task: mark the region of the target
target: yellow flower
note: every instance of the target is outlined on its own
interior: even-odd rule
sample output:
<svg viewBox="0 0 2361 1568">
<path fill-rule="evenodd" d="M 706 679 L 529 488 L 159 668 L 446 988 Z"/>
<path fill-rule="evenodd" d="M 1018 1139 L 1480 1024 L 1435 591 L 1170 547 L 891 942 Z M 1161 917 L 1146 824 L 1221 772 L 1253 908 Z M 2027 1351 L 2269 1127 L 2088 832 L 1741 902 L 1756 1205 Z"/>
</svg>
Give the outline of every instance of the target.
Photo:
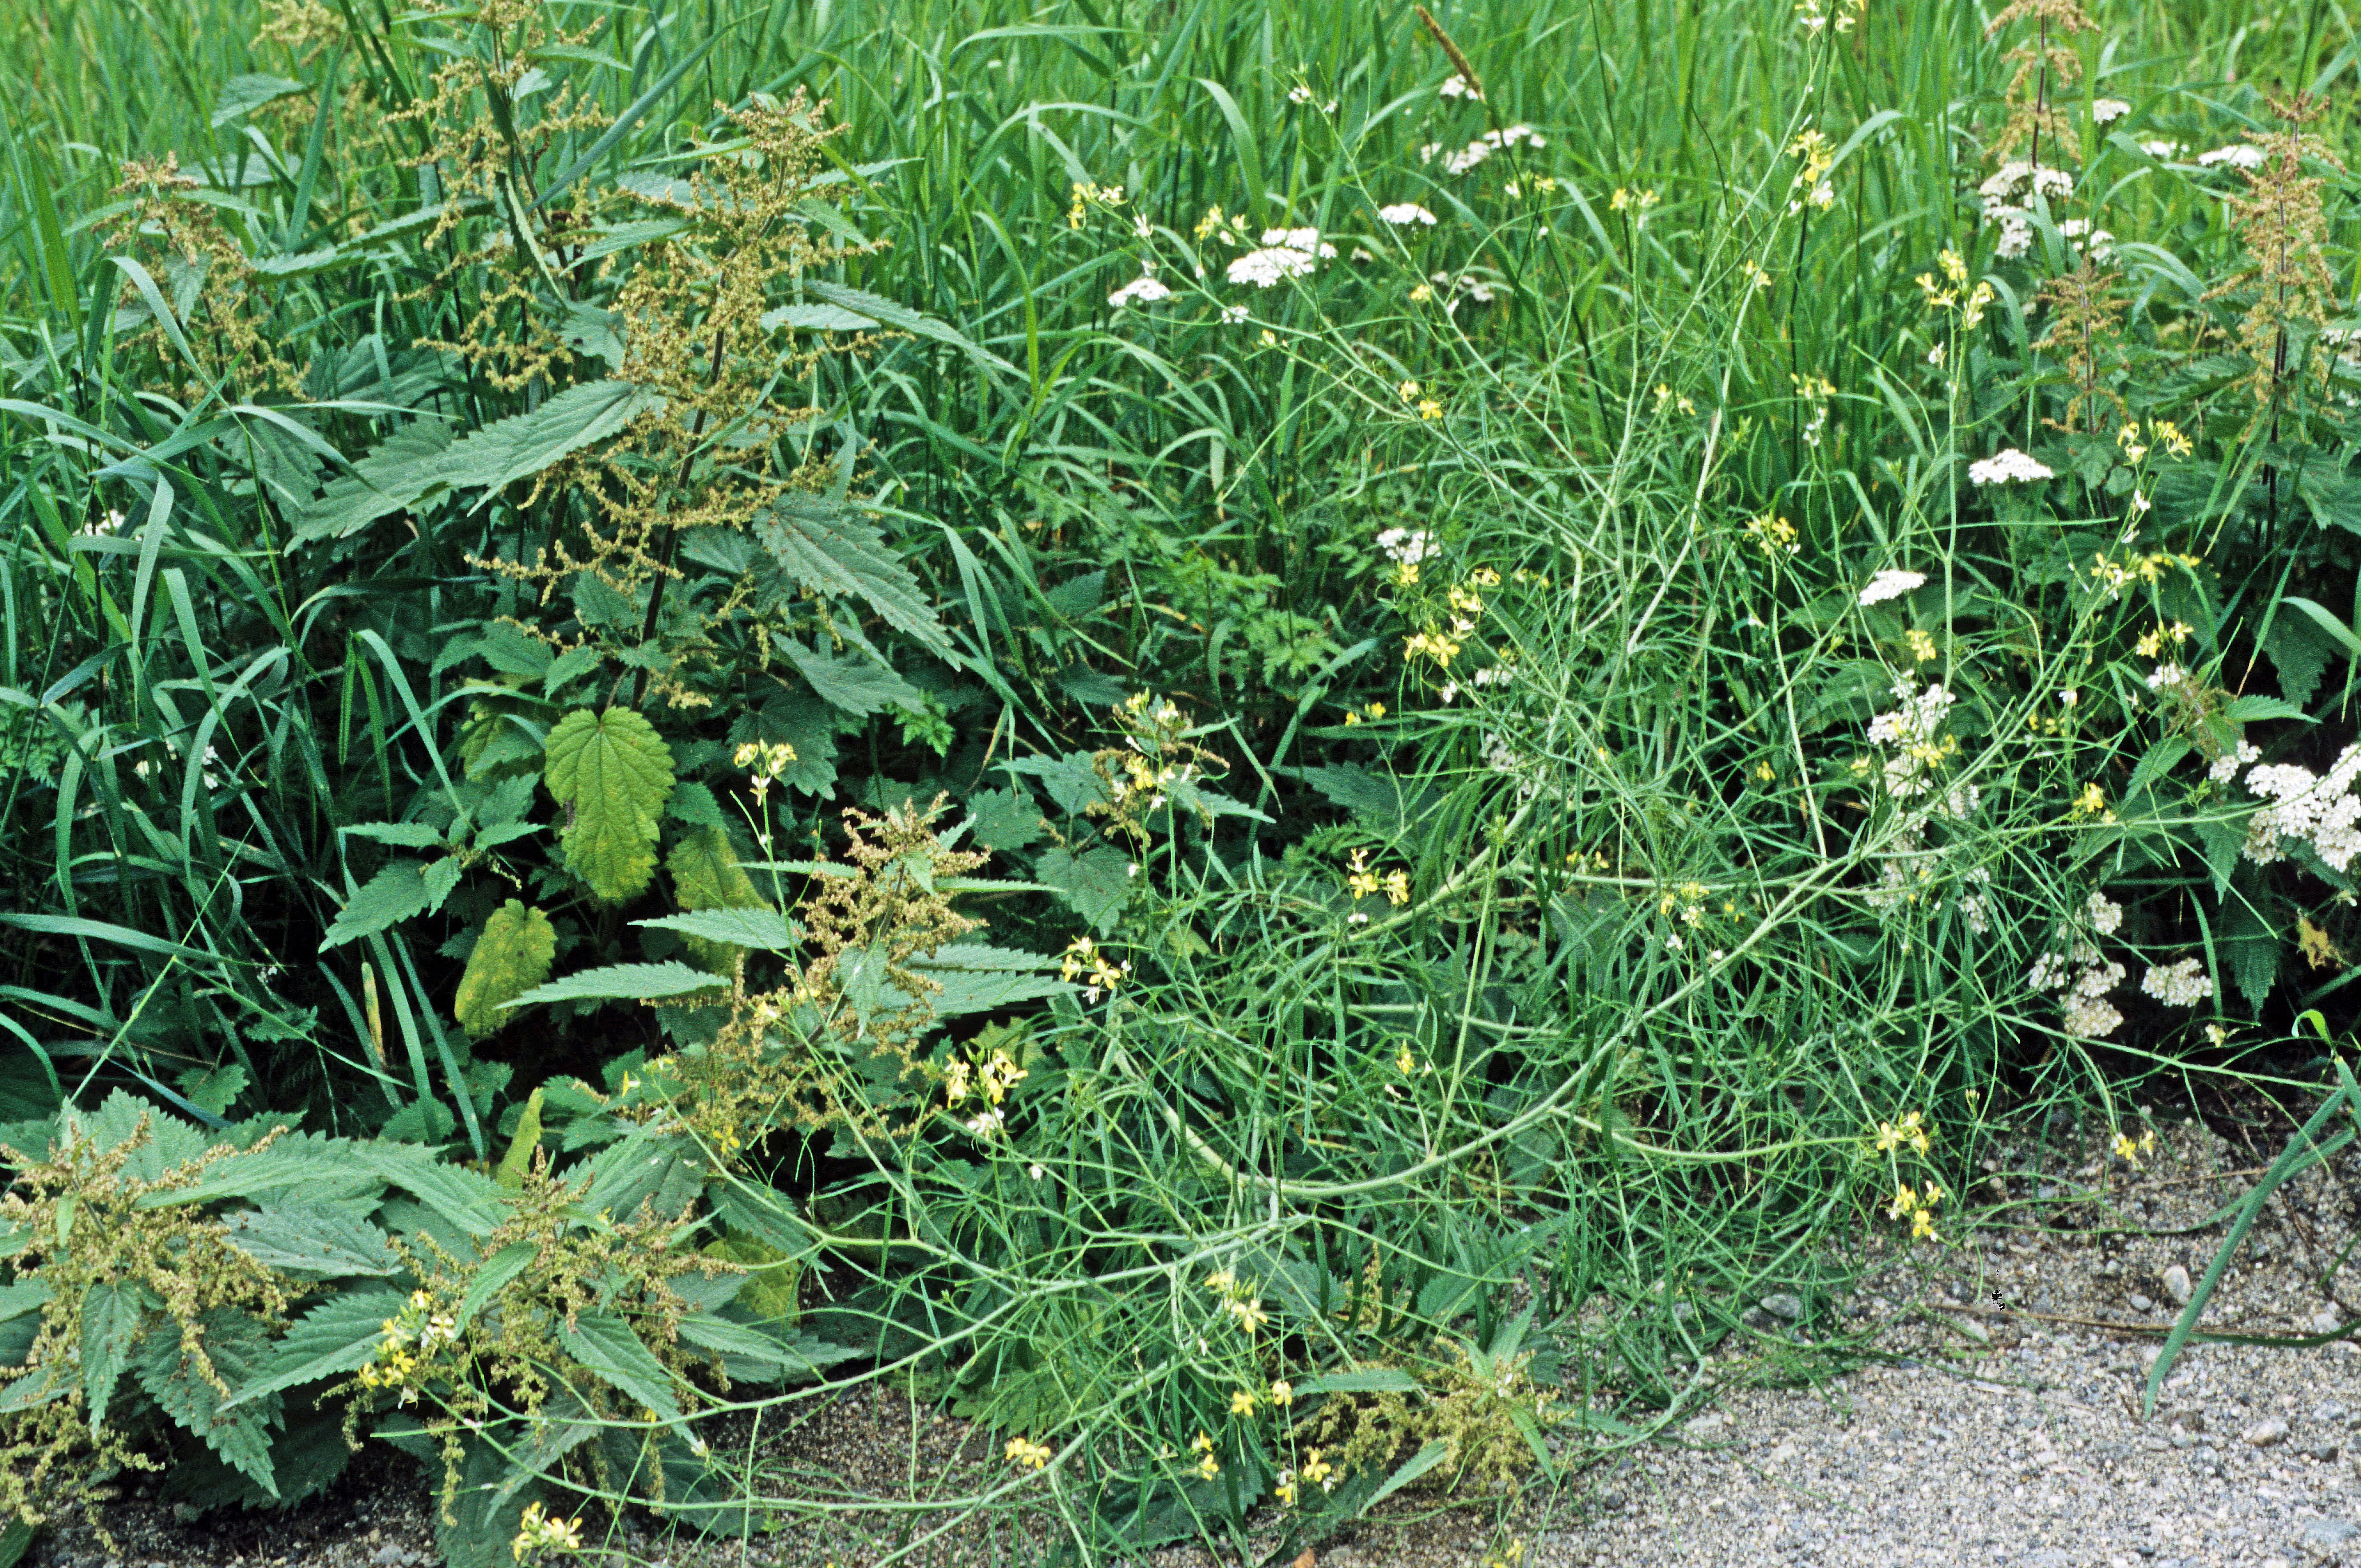
<svg viewBox="0 0 2361 1568">
<path fill-rule="evenodd" d="M 1283 1380 L 1272 1382 L 1268 1395 L 1269 1403 L 1276 1407 L 1286 1407 L 1291 1404 L 1292 1397 L 1291 1384 Z"/>
<path fill-rule="evenodd" d="M 1406 874 L 1403 871 L 1398 869 L 1387 873 L 1384 882 L 1384 891 L 1390 904 L 1397 906 L 1405 905 L 1411 900 L 1411 892 Z"/>
<path fill-rule="evenodd" d="M 1411 379 L 1404 379 L 1399 386 L 1397 389 L 1401 400 L 1406 402 L 1413 402 L 1419 396 L 1421 391 L 1420 383 Z"/>
<path fill-rule="evenodd" d="M 1314 1449 L 1310 1452 L 1308 1460 L 1302 1470 L 1303 1479 L 1323 1486 L 1323 1489 L 1333 1490 L 1334 1467 L 1321 1460 L 1321 1450 Z"/>
<path fill-rule="evenodd" d="M 1209 1453 L 1202 1457 L 1196 1468 L 1201 1477 L 1209 1481 L 1214 1478 L 1220 1474 L 1222 1467 L 1217 1459 Z"/>
<path fill-rule="evenodd" d="M 1227 1309 L 1237 1321 L 1241 1328 L 1250 1336 L 1268 1321 L 1268 1315 L 1264 1310 L 1258 1298 L 1249 1300 L 1231 1300 Z"/>
<path fill-rule="evenodd" d="M 2095 782 L 2086 784 L 2073 804 L 2072 809 L 2076 815 L 2089 816 L 2101 814 L 2107 809 L 2104 794 Z"/>
<path fill-rule="evenodd" d="M 1290 1478 L 1292 1472 L 1281 1472 L 1281 1477 L 1273 1489 L 1273 1497 L 1282 1507 L 1294 1507 L 1297 1496 L 1296 1487 Z"/>
<path fill-rule="evenodd" d="M 1210 1435 L 1201 1430 L 1190 1445 L 1191 1451 L 1202 1453 L 1210 1453 L 1213 1447 L 1213 1442 Z"/>
<path fill-rule="evenodd" d="M 1208 1277 L 1203 1283 L 1205 1288 L 1215 1292 L 1226 1294 L 1235 1290 L 1237 1283 L 1234 1273 L 1228 1269 L 1222 1269 Z"/>
<path fill-rule="evenodd" d="M 1230 1411 L 1233 1416 L 1251 1417 L 1256 1413 L 1257 1400 L 1254 1394 L 1246 1390 L 1236 1390 L 1230 1398 Z"/>
<path fill-rule="evenodd" d="M 1005 1457 L 1007 1461 L 1037 1470 L 1042 1469 L 1052 1456 L 1052 1450 L 1047 1445 L 1019 1436 L 1011 1438 L 1005 1448 Z"/>
<path fill-rule="evenodd" d="M 1356 901 L 1366 896 L 1376 895 L 1381 889 L 1381 880 L 1378 873 L 1368 870 L 1366 864 L 1367 850 L 1357 850 L 1353 852 L 1345 883 Z"/>
<path fill-rule="evenodd" d="M 1430 398 L 1421 400 L 1416 407 L 1421 420 L 1430 422 L 1441 419 L 1444 412 L 1443 405 L 1435 400 Z"/>
<path fill-rule="evenodd" d="M 1938 652 L 1930 635 L 1921 629 L 1913 627 L 1906 631 L 1905 638 L 1915 662 L 1921 663 L 1931 662 L 1938 657 Z"/>
<path fill-rule="evenodd" d="M 1422 282 L 1410 291 L 1409 298 L 1411 302 L 1422 303 L 1430 301 L 1433 297 L 1433 290 L 1428 284 Z"/>
<path fill-rule="evenodd" d="M 1905 1184 L 1896 1188 L 1894 1199 L 1888 1210 L 1889 1217 L 1897 1220 L 1918 1210 L 1918 1199 L 1914 1190 Z"/>
</svg>

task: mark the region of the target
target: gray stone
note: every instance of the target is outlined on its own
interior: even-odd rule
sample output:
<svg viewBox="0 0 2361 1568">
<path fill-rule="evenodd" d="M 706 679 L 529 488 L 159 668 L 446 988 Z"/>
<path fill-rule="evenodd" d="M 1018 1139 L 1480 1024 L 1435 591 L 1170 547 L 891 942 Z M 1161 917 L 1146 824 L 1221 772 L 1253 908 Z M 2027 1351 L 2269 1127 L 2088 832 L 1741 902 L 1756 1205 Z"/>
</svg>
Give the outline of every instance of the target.
<svg viewBox="0 0 2361 1568">
<path fill-rule="evenodd" d="M 1716 1410 L 1700 1415 L 1685 1423 L 1682 1430 L 1692 1440 L 1708 1440 L 1720 1435 L 1729 1425 L 1729 1418 L 1726 1413 Z"/>
<path fill-rule="evenodd" d="M 2134 1310 L 2143 1313 L 2150 1311 L 2154 1306 L 2153 1299 L 2144 1294 L 2135 1293 L 2128 1299 Z"/>
<path fill-rule="evenodd" d="M 1761 1299 L 1760 1304 L 1764 1311 L 1788 1321 L 1799 1321 L 1804 1311 L 1804 1304 L 1798 1297 L 1791 1293 L 1774 1292 Z"/>
<path fill-rule="evenodd" d="M 2242 1434 L 2242 1441 L 2251 1447 L 2259 1448 L 2273 1446 L 2285 1439 L 2289 1431 L 2289 1425 L 2285 1420 L 2272 1416 L 2247 1428 Z"/>
<path fill-rule="evenodd" d="M 2180 1265 L 2176 1264 L 2169 1266 L 2162 1272 L 2161 1284 L 2167 1295 L 2176 1306 L 2185 1306 L 2192 1294 L 2192 1285 L 2187 1270 Z"/>
<path fill-rule="evenodd" d="M 2308 1521 L 2302 1533 L 2301 1544 L 2314 1552 L 2330 1552 L 2361 1534 L 2361 1527 L 2343 1519 L 2323 1517 Z"/>
</svg>

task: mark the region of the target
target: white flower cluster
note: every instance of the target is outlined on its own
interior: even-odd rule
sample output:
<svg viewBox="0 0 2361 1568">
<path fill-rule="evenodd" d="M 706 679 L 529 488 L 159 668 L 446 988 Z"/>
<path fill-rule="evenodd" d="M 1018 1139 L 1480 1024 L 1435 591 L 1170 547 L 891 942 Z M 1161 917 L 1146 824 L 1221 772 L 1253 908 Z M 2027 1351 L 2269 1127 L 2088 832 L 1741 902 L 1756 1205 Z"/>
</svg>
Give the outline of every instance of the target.
<svg viewBox="0 0 2361 1568">
<path fill-rule="evenodd" d="M 2114 237 L 2111 232 L 2095 226 L 2082 219 L 2070 219 L 2058 225 L 2061 237 L 2082 242 L 2081 247 L 2094 260 L 2104 261 L 2112 256 Z"/>
<path fill-rule="evenodd" d="M 1337 254 L 1334 245 L 1321 240 L 1317 228 L 1265 229 L 1259 248 L 1246 252 L 1229 262 L 1225 273 L 1232 283 L 1250 283 L 1267 290 L 1285 279 L 1308 276 L 1314 270 L 1318 259 L 1332 258 Z"/>
<path fill-rule="evenodd" d="M 2054 470 L 2017 449 L 2008 448 L 1988 458 L 1971 463 L 1969 469 L 1970 481 L 1975 486 L 2045 480 L 2054 477 Z"/>
<path fill-rule="evenodd" d="M 2323 778 L 2294 763 L 2255 767 L 2246 775 L 2246 788 L 2252 794 L 2277 801 L 2252 817 L 2243 852 L 2246 860 L 2263 865 L 2285 859 L 2281 839 L 2307 840 L 2322 861 L 2343 873 L 2361 850 L 2361 798 L 2348 793 L 2356 778 L 2361 778 L 2361 746 L 2347 746 Z"/>
<path fill-rule="evenodd" d="M 2026 976 L 2027 986 L 2037 992 L 2066 989 L 2063 1021 L 2068 1032 L 2079 1037 L 2095 1039 L 2108 1036 L 2124 1020 L 2119 1011 L 2105 1000 L 2105 995 L 2127 977 L 2123 964 L 2105 959 L 2091 943 L 2079 941 L 2065 956 L 2053 951 L 2040 955 Z"/>
<path fill-rule="evenodd" d="M 1479 304 L 1489 304 L 1507 285 L 1472 274 L 1453 275 L 1446 272 L 1434 272 L 1428 281 L 1445 297 L 1444 312 L 1454 316 L 1463 299 Z"/>
<path fill-rule="evenodd" d="M 1958 901 L 1960 913 L 1971 932 L 1979 936 L 1990 935 L 1990 905 L 1988 894 L 1981 892 L 1961 894 Z M 1974 867 L 1965 872 L 1963 880 L 1981 887 L 1989 885 L 1992 881 L 1992 872 L 1987 867 Z"/>
<path fill-rule="evenodd" d="M 2198 155 L 2196 161 L 2202 167 L 2226 166 L 2242 170 L 2251 170 L 2260 167 L 2267 156 L 2262 148 L 2249 144 L 2240 144 L 2216 148 Z"/>
<path fill-rule="evenodd" d="M 2212 997 L 2214 992 L 2213 981 L 2204 970 L 2201 959 L 2189 958 L 2170 965 L 2149 967 L 2141 981 L 2141 991 L 2167 1005 L 2190 1006 Z"/>
<path fill-rule="evenodd" d="M 2112 98 L 2099 98 L 2093 102 L 2092 113 L 2094 123 L 2103 125 L 2130 114 L 2131 106 L 2126 101 Z"/>
<path fill-rule="evenodd" d="M 1437 222 L 1436 215 L 1422 205 L 1414 203 L 1401 203 L 1380 207 L 1378 213 L 1379 218 L 1389 225 L 1400 226 L 1416 224 L 1433 227 Z"/>
<path fill-rule="evenodd" d="M 2209 779 L 2215 784 L 2226 784 L 2245 766 L 2259 760 L 2260 750 L 2252 743 L 2241 740 L 2232 749 L 2214 761 L 2209 770 Z"/>
<path fill-rule="evenodd" d="M 1883 775 L 1889 793 L 1899 800 L 1927 793 L 1931 784 L 1932 770 L 1940 763 L 1953 743 L 1936 740 L 1956 699 L 1942 685 L 1931 685 L 1916 694 L 1907 681 L 1897 683 L 1892 692 L 1899 705 L 1897 710 L 1874 717 L 1867 733 L 1871 744 L 1892 749 L 1893 754 L 1883 760 Z"/>
<path fill-rule="evenodd" d="M 2027 206 L 2032 196 L 2043 196 L 2060 201 L 2073 192 L 2073 179 L 2062 170 L 2035 166 L 2022 159 L 2008 162 L 1979 186 L 1984 222 L 2000 225 L 2001 233 L 1994 252 L 2002 260 L 2021 258 L 2031 247 L 2032 232 Z"/>
<path fill-rule="evenodd" d="M 2124 916 L 2124 907 L 2111 899 L 2103 891 L 2093 890 L 2087 900 L 2086 912 L 2092 925 L 2100 935 L 2113 935 L 2120 929 Z"/>
<path fill-rule="evenodd" d="M 1505 150 L 1524 142 L 1538 150 L 1547 146 L 1547 141 L 1529 126 L 1521 124 L 1484 133 L 1457 151 L 1445 152 L 1441 143 L 1427 143 L 1418 149 L 1422 164 L 1432 162 L 1437 155 L 1442 155 L 1446 173 L 1460 174 L 1471 170 L 1488 159 L 1495 151 Z"/>
<path fill-rule="evenodd" d="M 1149 303 L 1164 300 L 1171 296 L 1170 288 L 1151 274 L 1144 274 L 1108 295 L 1110 307 L 1120 310 L 1134 302 Z"/>
<path fill-rule="evenodd" d="M 2153 139 L 2141 142 L 2138 146 L 2143 152 L 2160 160 L 2170 160 L 2182 155 L 2186 149 L 2185 145 L 2172 140 Z"/>
<path fill-rule="evenodd" d="M 1923 586 L 1927 579 L 1924 574 L 1902 569 L 1885 569 L 1876 573 L 1870 583 L 1860 591 L 1858 603 L 1865 607 L 1906 595 Z"/>
<path fill-rule="evenodd" d="M 1433 555 L 1437 548 L 1430 531 L 1391 528 L 1379 532 L 1376 542 L 1379 549 L 1390 559 L 1399 564 L 1415 565 Z"/>
<path fill-rule="evenodd" d="M 1455 73 L 1438 88 L 1439 95 L 1447 98 L 1466 98 L 1472 101 L 1481 101 L 1483 97 L 1481 91 L 1471 84 L 1464 75 Z"/>
</svg>

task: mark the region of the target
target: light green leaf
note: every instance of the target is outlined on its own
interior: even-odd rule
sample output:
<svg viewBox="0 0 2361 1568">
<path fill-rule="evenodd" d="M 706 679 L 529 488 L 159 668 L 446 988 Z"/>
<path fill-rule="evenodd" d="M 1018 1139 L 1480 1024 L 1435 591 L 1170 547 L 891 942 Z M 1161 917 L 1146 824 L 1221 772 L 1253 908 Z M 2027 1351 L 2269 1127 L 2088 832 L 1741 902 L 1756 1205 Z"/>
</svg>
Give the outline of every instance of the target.
<svg viewBox="0 0 2361 1568">
<path fill-rule="evenodd" d="M 511 1143 L 494 1173 L 495 1184 L 511 1192 L 521 1191 L 524 1177 L 529 1171 L 543 1132 L 541 1113 L 544 1100 L 542 1089 L 535 1088 L 522 1108 Z"/>
<path fill-rule="evenodd" d="M 941 652 L 950 650 L 947 633 L 911 571 L 888 547 L 879 525 L 851 505 L 818 495 L 791 491 L 756 520 L 753 534 L 783 573 L 797 584 L 827 596 L 855 596 L 866 601 L 888 624 Z"/>
<path fill-rule="evenodd" d="M 779 951 L 793 944 L 784 918 L 771 910 L 738 861 L 725 831 L 719 824 L 703 826 L 684 836 L 666 858 L 679 905 L 692 914 L 675 918 L 690 922 L 665 927 L 685 934 L 690 956 L 698 965 L 720 975 L 730 975 L 745 947 Z M 742 943 L 725 932 L 731 927 L 744 927 L 753 935 Z M 699 911 L 707 923 L 723 928 L 723 935 L 699 927 Z"/>
<path fill-rule="evenodd" d="M 680 915 L 632 922 L 637 927 L 673 931 L 709 944 L 773 951 L 790 951 L 796 944 L 796 933 L 785 916 L 769 908 L 725 908 L 690 911 Z"/>
<path fill-rule="evenodd" d="M 328 483 L 320 497 L 292 521 L 297 543 L 350 536 L 381 517 L 409 509 L 436 487 L 433 468 L 451 444 L 450 429 L 437 419 L 419 419 L 396 431 L 346 474 Z"/>
<path fill-rule="evenodd" d="M 874 320 L 836 305 L 822 304 L 783 305 L 766 313 L 761 319 L 761 325 L 765 332 L 782 329 L 840 331 L 863 331 L 875 329 L 879 323 Z"/>
<path fill-rule="evenodd" d="M 402 1266 L 388 1246 L 384 1232 L 346 1209 L 296 1202 L 278 1204 L 232 1214 L 225 1223 L 226 1240 L 266 1266 L 310 1277 L 333 1278 L 357 1275 L 384 1277 L 396 1273 Z"/>
<path fill-rule="evenodd" d="M 521 1274 L 539 1253 L 537 1242 L 514 1242 L 483 1263 L 454 1312 L 456 1327 L 463 1330 L 492 1298 Z"/>
<path fill-rule="evenodd" d="M 607 1312 L 582 1312 L 571 1327 L 560 1325 L 560 1339 L 566 1349 L 588 1369 L 667 1422 L 678 1422 L 681 1415 L 667 1372 L 621 1317 Z"/>
<path fill-rule="evenodd" d="M 418 1163 L 378 1139 L 357 1147 L 355 1159 L 371 1166 L 389 1182 L 408 1191 L 440 1217 L 468 1234 L 479 1237 L 490 1234 L 508 1213 L 500 1190 L 485 1175 L 442 1163 Z"/>
<path fill-rule="evenodd" d="M 719 983 L 712 973 L 672 959 L 662 963 L 609 965 L 578 972 L 542 985 L 516 998 L 510 1005 L 515 1007 L 565 1001 L 598 1000 L 656 1000 L 710 989 Z"/>
<path fill-rule="evenodd" d="M 309 91 L 305 83 L 269 74 L 251 73 L 234 76 L 222 83 L 210 121 L 216 129 L 241 116 L 280 99 Z"/>
<path fill-rule="evenodd" d="M 555 953 L 555 931 L 544 913 L 511 898 L 490 915 L 469 957 L 454 1002 L 454 1015 L 472 1039 L 480 1039 L 496 1031 L 511 1016 L 507 1009 L 515 998 L 546 981 Z"/>
<path fill-rule="evenodd" d="M 566 865 L 604 902 L 620 902 L 644 891 L 653 872 L 661 814 L 675 784 L 671 752 L 644 717 L 630 709 L 610 708 L 601 715 L 577 708 L 553 727 L 546 742 L 545 779 L 556 801 L 570 809 L 571 821 L 562 831 Z"/>
<path fill-rule="evenodd" d="M 804 290 L 820 300 L 871 317 L 884 327 L 907 332 L 959 349 L 979 364 L 1016 373 L 1016 366 L 978 346 L 949 324 L 864 291 L 816 279 L 803 279 Z"/>
</svg>

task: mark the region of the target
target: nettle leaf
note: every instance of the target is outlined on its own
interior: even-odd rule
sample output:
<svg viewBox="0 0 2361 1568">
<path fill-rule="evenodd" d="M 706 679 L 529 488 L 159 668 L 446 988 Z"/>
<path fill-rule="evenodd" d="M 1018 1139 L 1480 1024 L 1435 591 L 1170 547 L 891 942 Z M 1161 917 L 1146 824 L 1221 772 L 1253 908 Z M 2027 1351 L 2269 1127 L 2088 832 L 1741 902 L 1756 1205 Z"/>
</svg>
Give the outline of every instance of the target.
<svg viewBox="0 0 2361 1568">
<path fill-rule="evenodd" d="M 438 481 L 454 488 L 484 487 L 489 491 L 479 508 L 508 484 L 543 471 L 573 453 L 617 433 L 642 411 L 661 406 L 661 400 L 631 383 L 601 380 L 571 387 L 529 412 L 497 421 L 469 433 L 434 466 Z"/>
<path fill-rule="evenodd" d="M 1101 844 L 1078 856 L 1061 846 L 1042 855 L 1037 872 L 1039 881 L 1053 889 L 1071 907 L 1104 935 L 1112 934 L 1130 894 L 1130 861 L 1121 851 Z"/>
<path fill-rule="evenodd" d="M 384 1232 L 347 1209 L 298 1202 L 244 1211 L 230 1217 L 225 1223 L 226 1240 L 264 1265 L 317 1279 L 355 1276 L 390 1277 L 401 1268 L 401 1260 L 390 1250 Z"/>
<path fill-rule="evenodd" d="M 1038 840 L 1046 832 L 1038 803 L 1020 784 L 1009 787 L 983 791 L 970 796 L 965 804 L 975 819 L 972 836 L 974 842 L 990 850 L 1021 850 Z"/>
<path fill-rule="evenodd" d="M 305 83 L 269 74 L 242 74 L 230 78 L 221 85 L 210 121 L 212 127 L 218 128 L 236 118 L 282 98 L 310 91 Z"/>
<path fill-rule="evenodd" d="M 830 705 L 860 718 L 890 706 L 922 712 L 926 696 L 892 671 L 857 655 L 840 657 L 826 652 L 817 645 L 807 650 L 792 640 L 782 639 L 775 644 L 794 663 L 816 694 Z"/>
<path fill-rule="evenodd" d="M 234 1384 L 235 1397 L 223 1407 L 226 1410 L 273 1396 L 282 1390 L 353 1372 L 368 1360 L 383 1338 L 383 1322 L 399 1315 L 406 1299 L 401 1292 L 380 1286 L 340 1293 L 311 1310 L 280 1339 L 269 1359 L 254 1380 L 242 1386 Z"/>
<path fill-rule="evenodd" d="M 566 1349 L 588 1370 L 666 1421 L 678 1421 L 681 1414 L 671 1386 L 669 1375 L 623 1318 L 608 1312 L 581 1312 L 572 1327 L 560 1326 L 560 1336 Z"/>
<path fill-rule="evenodd" d="M 853 596 L 862 598 L 890 625 L 938 652 L 949 652 L 948 634 L 909 568 L 888 548 L 882 529 L 854 507 L 825 497 L 797 492 L 783 497 L 756 521 L 752 532 L 782 573 L 797 584 L 827 596 Z"/>
<path fill-rule="evenodd" d="M 653 1000 L 710 990 L 719 983 L 713 973 L 675 960 L 651 964 L 624 964 L 603 966 L 558 979 L 522 994 L 508 1005 L 517 1007 L 559 1002 L 592 1000 Z"/>
<path fill-rule="evenodd" d="M 746 946 L 759 946 L 773 950 L 785 946 L 785 922 L 772 910 L 739 862 L 722 827 L 705 825 L 684 836 L 667 857 L 666 865 L 673 874 L 675 896 L 685 912 L 730 912 L 757 934 L 743 945 L 717 931 L 674 924 L 670 928 L 681 931 L 692 959 L 706 970 L 727 976 Z"/>
<path fill-rule="evenodd" d="M 397 861 L 381 869 L 348 900 L 322 940 L 322 951 L 386 929 L 408 918 L 438 907 L 456 883 L 457 862 L 447 859 L 437 862 Z"/>
<path fill-rule="evenodd" d="M 410 509 L 435 487 L 432 467 L 452 444 L 450 430 L 440 420 L 420 419 L 396 431 L 346 474 L 330 482 L 318 499 L 292 520 L 295 543 L 350 536 L 381 517 Z"/>
<path fill-rule="evenodd" d="M 603 902 L 620 902 L 643 892 L 653 871 L 659 821 L 675 783 L 671 752 L 646 718 L 630 709 L 611 708 L 600 715 L 580 708 L 564 717 L 548 734 L 544 776 L 553 795 L 571 812 L 561 839 L 567 865 Z"/>
<path fill-rule="evenodd" d="M 454 1016 L 472 1039 L 480 1039 L 495 1032 L 509 1017 L 508 1003 L 547 980 L 555 952 L 555 932 L 545 913 L 511 898 L 490 915 L 470 954 L 454 1002 Z"/>
<path fill-rule="evenodd" d="M 196 1356 L 184 1348 L 180 1326 L 167 1319 L 151 1329 L 140 1344 L 134 1367 L 140 1385 L 168 1416 L 202 1439 L 224 1461 L 276 1497 L 278 1493 L 270 1462 L 269 1429 L 279 1423 L 280 1401 L 276 1394 L 246 1398 L 234 1409 L 205 1374 Z M 216 1378 L 236 1391 L 257 1380 L 274 1354 L 269 1332 L 258 1318 L 235 1310 L 215 1310 L 200 1319 L 202 1347 Z"/>
<path fill-rule="evenodd" d="M 135 1283 L 120 1282 L 93 1285 L 84 1297 L 80 1320 L 80 1353 L 88 1420 L 94 1430 L 104 1420 L 114 1387 L 129 1365 L 131 1350 L 144 1314 L 161 1310 L 162 1302 L 144 1287 Z"/>
</svg>

